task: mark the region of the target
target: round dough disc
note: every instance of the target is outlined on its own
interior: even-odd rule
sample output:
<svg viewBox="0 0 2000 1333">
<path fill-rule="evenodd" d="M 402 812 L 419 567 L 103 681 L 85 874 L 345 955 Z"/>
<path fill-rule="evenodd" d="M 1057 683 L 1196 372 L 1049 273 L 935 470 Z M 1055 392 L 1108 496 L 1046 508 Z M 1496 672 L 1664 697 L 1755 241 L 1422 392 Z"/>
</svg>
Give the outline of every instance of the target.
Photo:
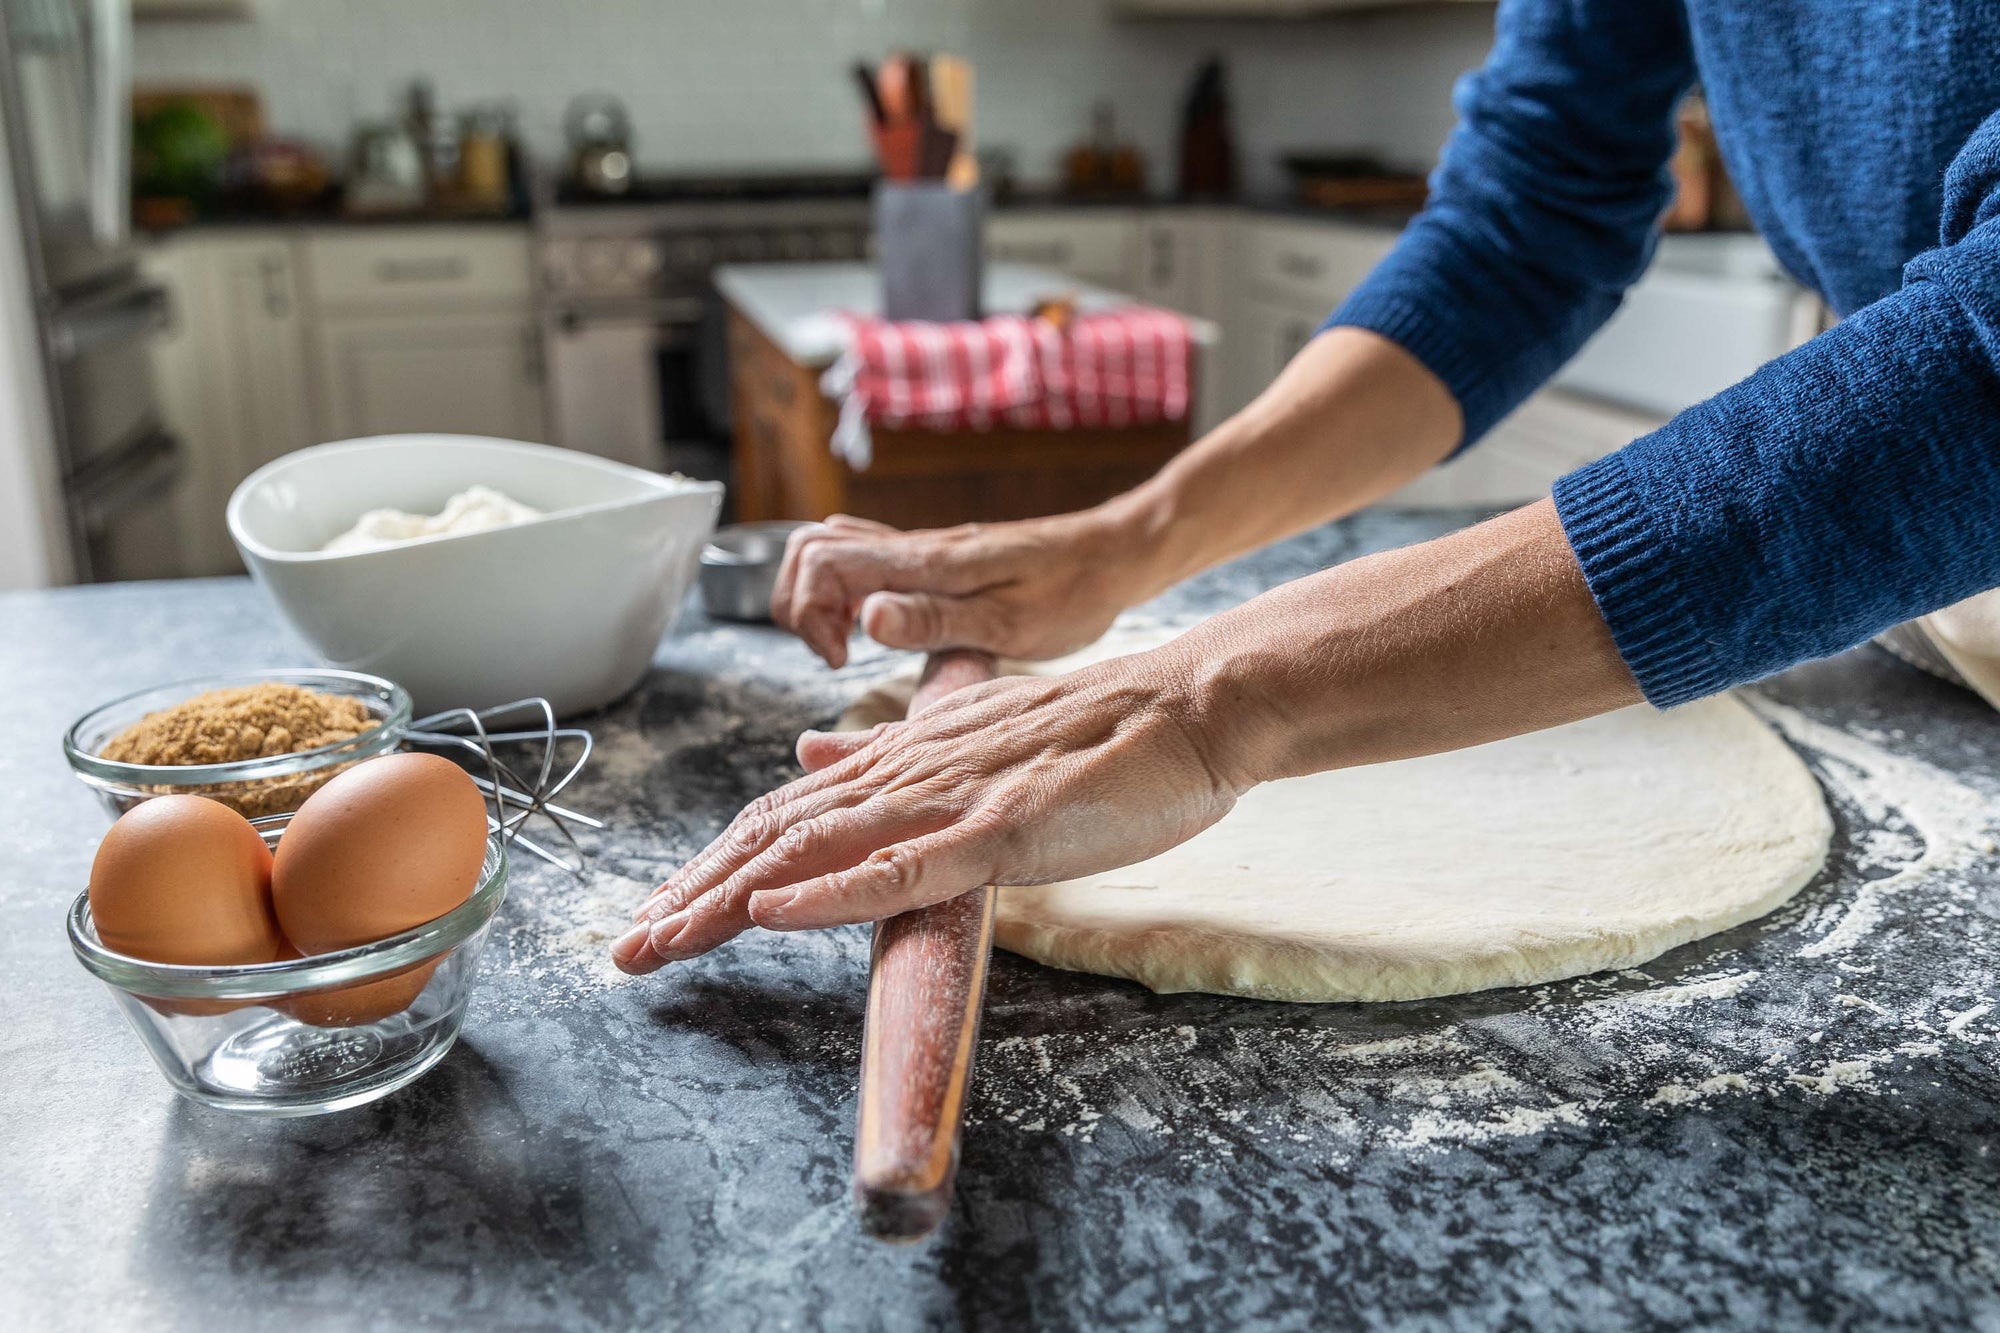
<svg viewBox="0 0 2000 1333">
<path fill-rule="evenodd" d="M 1396 1001 L 1539 983 L 1633 965 L 1772 911 L 1810 881 L 1824 863 L 1833 826 L 1818 785 L 1798 756 L 1742 703 L 1724 695 L 1662 713 L 1645 706 L 1461 751 L 1268 783 L 1247 793 L 1225 819 L 1188 842 L 1141 864 L 1064 883 L 999 890 L 995 942 L 1045 965 L 1136 980 L 1158 992 L 1201 991 L 1289 1001 Z M 841 721 L 848 729 L 902 716 L 914 679 L 893 681 L 860 700 Z M 1011 670 L 1046 672 L 1080 664 L 1083 657 Z"/>
</svg>

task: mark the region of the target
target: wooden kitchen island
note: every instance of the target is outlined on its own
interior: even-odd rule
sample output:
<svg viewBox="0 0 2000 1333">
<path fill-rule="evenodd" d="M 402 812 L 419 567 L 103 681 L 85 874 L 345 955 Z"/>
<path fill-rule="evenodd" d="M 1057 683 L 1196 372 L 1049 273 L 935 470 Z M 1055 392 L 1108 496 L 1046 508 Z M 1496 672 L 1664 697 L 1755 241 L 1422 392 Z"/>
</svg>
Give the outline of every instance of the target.
<svg viewBox="0 0 2000 1333">
<path fill-rule="evenodd" d="M 872 314 L 880 310 L 880 273 L 868 263 L 729 265 L 717 271 L 716 283 L 729 308 L 729 352 L 738 520 L 817 519 L 843 512 L 907 528 L 1020 518 L 1069 511 L 1096 503 L 1142 482 L 1189 442 L 1189 419 L 1115 429 L 1026 430 L 1005 428 L 972 433 L 874 429 L 870 466 L 857 471 L 831 447 L 839 407 L 820 390 L 821 376 L 845 348 L 846 331 L 837 312 Z M 1038 299 L 1069 296 L 1085 311 L 1132 303 L 1132 299 L 1031 265 L 994 264 L 985 275 L 985 309 L 1026 313 Z M 1206 321 L 1190 320 L 1198 356 L 1212 355 L 1218 331 Z"/>
</svg>

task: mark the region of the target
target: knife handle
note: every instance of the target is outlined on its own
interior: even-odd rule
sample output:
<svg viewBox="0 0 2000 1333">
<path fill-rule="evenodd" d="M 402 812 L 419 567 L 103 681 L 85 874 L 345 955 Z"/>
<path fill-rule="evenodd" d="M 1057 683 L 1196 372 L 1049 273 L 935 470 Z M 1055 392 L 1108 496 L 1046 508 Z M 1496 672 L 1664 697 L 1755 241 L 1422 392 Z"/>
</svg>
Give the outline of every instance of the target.
<svg viewBox="0 0 2000 1333">
<path fill-rule="evenodd" d="M 950 900 L 890 917 L 875 926 L 863 1047 L 853 1184 L 865 1232 L 891 1241 L 917 1241 L 935 1229 L 949 1209 L 966 1094 L 972 1072 L 992 936 L 994 889 L 987 885 Z M 932 655 L 909 709 L 910 716 L 957 689 L 993 677 L 996 667 L 989 654 L 954 650 Z"/>
</svg>

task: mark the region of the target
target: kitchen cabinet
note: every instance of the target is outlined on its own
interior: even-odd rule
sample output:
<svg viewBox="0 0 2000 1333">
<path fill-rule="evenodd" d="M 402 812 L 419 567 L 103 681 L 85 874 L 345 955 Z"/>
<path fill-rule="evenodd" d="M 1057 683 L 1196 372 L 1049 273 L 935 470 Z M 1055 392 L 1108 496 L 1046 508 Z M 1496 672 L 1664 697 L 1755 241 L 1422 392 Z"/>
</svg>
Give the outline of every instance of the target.
<svg viewBox="0 0 2000 1333">
<path fill-rule="evenodd" d="M 313 305 L 312 335 L 317 434 L 322 440 L 406 432 L 463 433 L 536 441 L 545 439 L 543 365 L 531 304 L 527 235 L 521 227 L 425 227 L 310 229 L 303 242 L 304 270 Z"/>
<path fill-rule="evenodd" d="M 1508 507 L 1546 498 L 1556 480 L 1583 464 L 1611 452 L 1664 424 L 1664 418 L 1595 400 L 1557 388 L 1547 388 L 1532 396 L 1469 450 L 1392 494 L 1384 503 L 1392 507 L 1422 508 L 1471 506 Z"/>
<path fill-rule="evenodd" d="M 1055 269 L 1080 279 L 1124 291 L 1132 291 L 1137 283 L 1138 211 L 1124 208 L 1071 207 L 999 211 L 989 217 L 986 235 L 986 257 L 989 262 L 1014 262 Z"/>
<path fill-rule="evenodd" d="M 1209 208 L 1160 208 L 1140 211 L 1135 224 L 1131 292 L 1141 300 L 1219 323 L 1223 322 L 1223 268 L 1237 222 L 1233 212 Z M 1198 357 L 1194 425 L 1197 436 L 1212 428 L 1226 416 L 1226 369 L 1227 342 Z"/>
<path fill-rule="evenodd" d="M 1322 318 L 1350 293 L 1393 247 L 1400 233 L 1390 228 L 1345 223 L 1252 218 L 1243 222 L 1234 255 L 1236 271 L 1244 290 L 1256 296 L 1319 312 Z"/>
<path fill-rule="evenodd" d="M 535 440 L 541 436 L 542 405 L 538 347 L 533 323 L 506 313 L 440 311 L 421 314 L 326 314 L 316 322 L 317 372 L 321 410 L 318 434 L 325 440 L 410 432 L 440 432 Z"/>
<path fill-rule="evenodd" d="M 1191 210 L 1160 209 L 1143 211 L 1136 220 L 1130 290 L 1141 299 L 1189 314 L 1211 317 L 1216 275 L 1217 248 L 1223 232 L 1219 219 Z"/>
<path fill-rule="evenodd" d="M 1226 411 L 1238 411 L 1261 392 L 1317 332 L 1327 312 L 1238 294 L 1227 305 L 1223 320 L 1222 360 Z"/>
<path fill-rule="evenodd" d="M 207 576 L 241 571 L 224 519 L 225 504 L 238 481 L 263 463 L 313 442 L 305 312 L 300 298 L 296 242 L 289 233 L 275 230 L 185 234 L 146 247 L 142 262 L 148 274 L 168 291 L 172 324 L 154 348 L 153 369 L 166 426 L 183 445 L 183 476 L 178 492 L 178 516 L 189 573 Z"/>
<path fill-rule="evenodd" d="M 242 478 L 267 461 L 312 443 L 378 433 L 441 431 L 534 440 L 544 436 L 539 345 L 530 311 L 526 229 L 495 227 L 327 227 L 194 230 L 157 239 L 143 249 L 144 268 L 168 292 L 173 324 L 152 353 L 165 425 L 183 443 L 185 463 L 178 505 L 190 573 L 219 575 L 241 569 L 222 516 L 229 495 Z"/>
<path fill-rule="evenodd" d="M 1221 408 L 1233 413 L 1260 393 L 1317 331 L 1325 319 L 1393 246 L 1397 235 L 1392 229 L 1339 222 L 1247 217 L 1236 221 L 1231 242 L 1221 247 L 1225 274 L 1221 318 L 1224 327 Z"/>
<path fill-rule="evenodd" d="M 1222 317 L 1226 407 L 1235 411 L 1263 390 L 1318 331 L 1325 319 L 1394 246 L 1398 234 L 1391 229 L 1332 221 L 1250 218 L 1240 221 L 1226 262 L 1231 276 Z M 1384 503 L 1404 507 L 1507 506 L 1542 498 L 1558 477 L 1660 425 L 1661 416 L 1550 388 L 1532 397 L 1468 452 L 1393 493 Z"/>
</svg>

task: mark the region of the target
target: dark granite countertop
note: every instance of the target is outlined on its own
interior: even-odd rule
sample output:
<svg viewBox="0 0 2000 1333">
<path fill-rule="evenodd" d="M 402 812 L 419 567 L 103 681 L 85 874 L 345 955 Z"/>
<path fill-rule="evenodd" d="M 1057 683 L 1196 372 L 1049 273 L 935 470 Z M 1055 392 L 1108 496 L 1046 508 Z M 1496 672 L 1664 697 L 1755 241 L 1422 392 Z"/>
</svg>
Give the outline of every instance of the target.
<svg viewBox="0 0 2000 1333">
<path fill-rule="evenodd" d="M 0 973 L 13 1000 L 0 1033 L 0 1320 L 19 1328 L 748 1328 L 1913 1327 L 2000 1326 L 2000 883 L 1988 821 L 2000 783 L 2000 722 L 1973 699 L 1869 649 L 1791 672 L 1757 692 L 1758 705 L 1800 743 L 1832 797 L 1840 826 L 1830 870 L 1775 916 L 1618 975 L 1426 1003 L 1310 1007 L 1179 996 L 997 959 L 954 1214 L 937 1239 L 909 1250 L 880 1247 L 859 1235 L 846 1193 L 867 943 L 864 930 L 745 938 L 723 953 L 625 984 L 602 965 L 600 932 L 746 800 L 788 772 L 791 737 L 894 663 L 877 649 L 836 678 L 774 631 L 717 626 L 689 612 L 639 693 L 592 720 L 602 749 L 574 804 L 612 819 L 586 884 L 524 868 L 503 911 L 461 1044 L 427 1077 L 375 1106 L 303 1122 L 240 1121 L 176 1099 L 67 946 L 61 924 L 105 819 L 65 770 L 56 742 L 69 719 L 111 694 L 175 676 L 304 660 L 251 584 L 227 580 L 13 595 L 1 600 Z M 1320 565 L 1441 531 L 1444 516 L 1365 515 L 1202 577 L 1145 610 L 1188 619 Z"/>
<path fill-rule="evenodd" d="M 137 230 L 150 239 L 161 240 L 189 232 L 222 231 L 226 232 L 292 228 L 375 229 L 403 227 L 527 227 L 532 215 L 527 211 L 480 211 L 426 210 L 353 213 L 333 208 L 314 208 L 284 212 L 248 210 L 206 213 L 175 225 L 141 227 Z"/>
<path fill-rule="evenodd" d="M 1326 208 L 1278 195 L 1232 200 L 1183 200 L 1162 196 L 1094 198 L 1037 192 L 1019 192 L 993 201 L 992 209 L 996 214 L 1067 211 L 1214 209 L 1400 231 L 1414 215 L 1414 210 L 1391 207 Z M 140 228 L 150 238 L 163 239 L 187 232 L 252 230 L 282 228 L 377 228 L 403 226 L 527 226 L 535 219 L 532 212 L 483 213 L 428 211 L 405 213 L 351 214 L 335 210 L 311 210 L 287 213 L 235 212 L 207 214 L 173 226 Z M 594 204 L 569 204 L 571 211 L 586 211 L 592 207 L 631 207 L 631 201 L 616 199 Z"/>
</svg>

